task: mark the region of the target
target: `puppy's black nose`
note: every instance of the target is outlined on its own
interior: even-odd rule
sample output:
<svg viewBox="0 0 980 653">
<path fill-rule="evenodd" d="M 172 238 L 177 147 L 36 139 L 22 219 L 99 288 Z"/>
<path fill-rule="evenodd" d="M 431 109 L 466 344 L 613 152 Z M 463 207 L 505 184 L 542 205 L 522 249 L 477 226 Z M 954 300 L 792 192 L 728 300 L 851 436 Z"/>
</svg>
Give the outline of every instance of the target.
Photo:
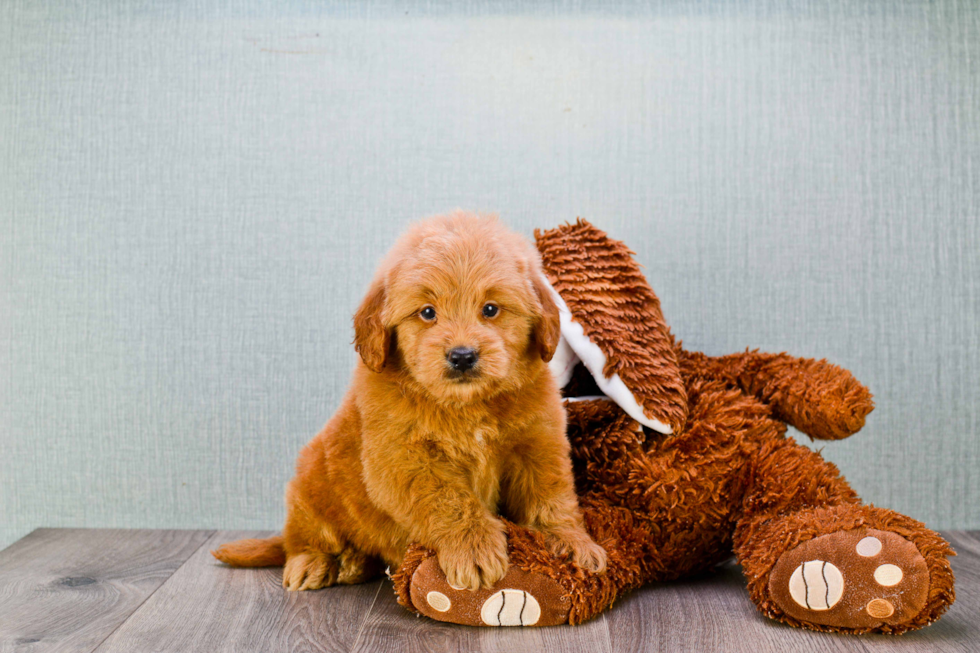
<svg viewBox="0 0 980 653">
<path fill-rule="evenodd" d="M 474 349 L 467 347 L 457 347 L 449 351 L 447 358 L 452 367 L 458 371 L 464 372 L 472 368 L 476 363 L 478 359 L 477 353 Z"/>
</svg>

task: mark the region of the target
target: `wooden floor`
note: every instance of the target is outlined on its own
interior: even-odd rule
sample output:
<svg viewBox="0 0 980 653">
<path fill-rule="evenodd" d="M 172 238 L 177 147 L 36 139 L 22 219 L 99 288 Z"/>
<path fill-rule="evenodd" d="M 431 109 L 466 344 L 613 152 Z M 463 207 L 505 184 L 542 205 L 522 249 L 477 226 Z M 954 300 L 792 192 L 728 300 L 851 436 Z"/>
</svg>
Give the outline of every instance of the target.
<svg viewBox="0 0 980 653">
<path fill-rule="evenodd" d="M 926 629 L 899 637 L 834 635 L 797 630 L 763 618 L 748 601 L 740 569 L 732 563 L 708 578 L 648 587 L 623 600 L 602 617 L 579 627 L 511 629 L 471 628 L 443 624 L 413 615 L 397 605 L 390 581 L 288 594 L 280 586 L 280 569 L 234 570 L 217 563 L 208 553 L 216 545 L 239 537 L 267 535 L 258 532 L 39 529 L 0 553 L 0 651 L 212 652 L 221 651 L 509 651 L 558 653 L 562 651 L 712 651 L 760 653 L 767 651 L 819 652 L 844 651 L 980 651 L 980 532 L 945 532 L 959 556 L 954 559 L 958 601 L 940 621 Z"/>
</svg>

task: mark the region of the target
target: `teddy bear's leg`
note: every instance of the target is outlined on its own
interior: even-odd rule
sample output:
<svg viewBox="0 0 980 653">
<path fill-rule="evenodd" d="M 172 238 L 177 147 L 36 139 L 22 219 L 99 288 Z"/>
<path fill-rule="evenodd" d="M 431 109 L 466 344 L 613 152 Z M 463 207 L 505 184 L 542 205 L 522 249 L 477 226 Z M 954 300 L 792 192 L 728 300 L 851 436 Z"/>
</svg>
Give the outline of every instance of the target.
<svg viewBox="0 0 980 653">
<path fill-rule="evenodd" d="M 681 352 L 682 366 L 736 384 L 746 392 L 769 404 L 775 417 L 791 425 L 813 438 L 822 439 L 841 439 L 852 435 L 863 427 L 866 417 L 874 408 L 871 393 L 846 370 L 823 360 L 805 359 L 783 354 L 770 354 L 753 351 L 718 357 L 709 357 L 699 353 Z"/>
<path fill-rule="evenodd" d="M 400 603 L 406 607 L 438 621 L 474 626 L 547 626 L 567 623 L 571 604 L 564 586 L 551 575 L 531 572 L 515 564 L 511 564 L 506 575 L 491 588 L 473 591 L 450 585 L 433 552 L 413 544 L 409 548 L 402 566 L 392 576 Z M 514 542 L 512 537 L 510 541 L 512 559 Z"/>
<path fill-rule="evenodd" d="M 818 630 L 899 633 L 927 625 L 939 617 L 954 600 L 953 577 L 947 556 L 954 555 L 946 541 L 916 520 L 892 511 L 862 504 L 835 468 L 816 453 L 787 439 L 766 444 L 753 459 L 751 484 L 744 499 L 744 513 L 736 527 L 734 550 L 747 578 L 750 596 L 764 614 L 792 625 Z"/>
<path fill-rule="evenodd" d="M 611 533 L 634 527 L 632 514 L 625 509 L 587 507 L 583 512 L 589 532 L 608 549 L 609 565 L 603 574 L 589 573 L 575 566 L 570 559 L 553 557 L 541 533 L 507 522 L 510 566 L 506 575 L 491 588 L 473 591 L 449 585 L 433 551 L 414 544 L 410 546 L 402 564 L 392 576 L 399 602 L 406 607 L 436 620 L 472 626 L 547 626 L 586 621 L 609 607 L 625 587 L 637 581 L 636 553 L 629 550 L 630 543 L 617 543 Z M 640 537 L 632 546 L 639 547 L 646 538 Z"/>
</svg>

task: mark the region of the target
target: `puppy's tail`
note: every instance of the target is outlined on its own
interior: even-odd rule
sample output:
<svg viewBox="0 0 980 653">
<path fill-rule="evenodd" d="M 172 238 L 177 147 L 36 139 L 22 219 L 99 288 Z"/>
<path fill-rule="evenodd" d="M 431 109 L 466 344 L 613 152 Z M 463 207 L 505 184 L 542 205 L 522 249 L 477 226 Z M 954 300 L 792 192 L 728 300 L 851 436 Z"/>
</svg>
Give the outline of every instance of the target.
<svg viewBox="0 0 980 653">
<path fill-rule="evenodd" d="M 283 537 L 278 535 L 267 539 L 244 539 L 224 544 L 217 549 L 210 551 L 212 555 L 222 562 L 235 567 L 259 567 L 284 566 L 286 558 Z"/>
</svg>

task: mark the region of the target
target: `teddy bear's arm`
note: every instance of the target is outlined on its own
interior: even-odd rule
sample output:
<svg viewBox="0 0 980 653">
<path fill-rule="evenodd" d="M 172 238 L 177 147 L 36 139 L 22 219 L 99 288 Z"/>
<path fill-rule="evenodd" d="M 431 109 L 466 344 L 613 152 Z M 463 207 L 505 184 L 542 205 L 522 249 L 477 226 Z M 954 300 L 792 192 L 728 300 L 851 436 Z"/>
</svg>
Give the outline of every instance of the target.
<svg viewBox="0 0 980 653">
<path fill-rule="evenodd" d="M 748 351 L 720 357 L 712 357 L 685 352 L 683 364 L 688 373 L 701 373 L 725 379 L 768 404 L 776 417 L 813 438 L 830 440 L 846 438 L 863 428 L 866 416 L 874 409 L 872 394 L 848 371 L 827 361 L 795 357 L 784 353 L 773 354 Z"/>
</svg>

